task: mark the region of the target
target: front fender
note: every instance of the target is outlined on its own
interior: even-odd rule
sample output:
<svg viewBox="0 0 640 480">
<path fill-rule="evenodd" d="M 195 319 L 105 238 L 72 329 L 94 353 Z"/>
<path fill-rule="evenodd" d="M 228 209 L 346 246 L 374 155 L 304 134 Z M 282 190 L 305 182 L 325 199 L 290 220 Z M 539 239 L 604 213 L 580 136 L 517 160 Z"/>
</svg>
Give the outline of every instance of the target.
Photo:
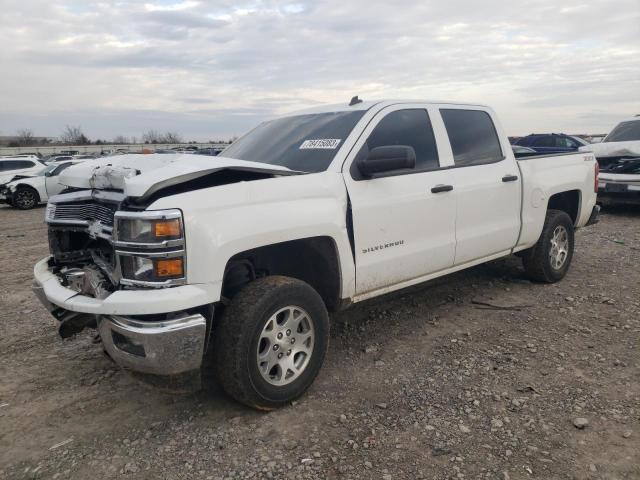
<svg viewBox="0 0 640 480">
<path fill-rule="evenodd" d="M 215 283 L 221 286 L 227 262 L 235 255 L 244 251 L 287 241 L 316 237 L 329 237 L 334 241 L 338 255 L 342 279 L 341 298 L 350 298 L 353 294 L 355 283 L 355 269 L 346 227 L 347 195 L 341 175 L 333 172 L 324 172 L 316 174 L 278 177 L 206 188 L 159 199 L 151 205 L 148 209 L 180 208 L 184 215 L 187 255 L 187 283 Z"/>
</svg>

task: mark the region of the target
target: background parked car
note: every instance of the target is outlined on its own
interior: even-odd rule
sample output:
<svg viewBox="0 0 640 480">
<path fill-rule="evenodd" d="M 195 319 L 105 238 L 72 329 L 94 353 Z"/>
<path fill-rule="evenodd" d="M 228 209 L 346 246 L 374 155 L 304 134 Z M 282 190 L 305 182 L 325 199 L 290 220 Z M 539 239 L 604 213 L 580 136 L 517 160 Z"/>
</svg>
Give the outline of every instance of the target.
<svg viewBox="0 0 640 480">
<path fill-rule="evenodd" d="M 516 156 L 516 157 L 521 156 L 526 156 L 529 154 L 538 154 L 535 150 L 531 148 L 518 145 L 512 145 L 512 150 Z"/>
<path fill-rule="evenodd" d="M 33 176 L 26 177 L 21 177 L 4 185 L 0 186 L 0 201 L 22 210 L 32 209 L 40 203 L 46 203 L 50 196 L 58 194 L 66 187 L 59 183 L 59 174 L 67 168 L 74 164 L 80 163 L 82 159 L 58 163 L 53 163 L 41 169 Z"/>
<path fill-rule="evenodd" d="M 55 154 L 46 158 L 44 161 L 48 164 L 64 161 L 69 161 L 73 160 L 74 157 L 70 155 L 65 155 Z"/>
<path fill-rule="evenodd" d="M 0 185 L 4 184 L 11 180 L 15 175 L 33 175 L 43 169 L 44 164 L 37 159 L 25 158 L 0 158 Z"/>
<path fill-rule="evenodd" d="M 594 152 L 600 167 L 600 176 L 598 194 L 598 201 L 607 204 L 640 204 L 640 117 L 635 117 L 620 122 L 605 138 L 601 143 L 594 144 L 580 148 L 580 151 Z"/>
<path fill-rule="evenodd" d="M 514 144 L 521 146 L 528 147 L 540 153 L 559 153 L 576 151 L 581 146 L 590 145 L 585 140 L 569 135 L 552 133 L 550 134 L 531 134 L 521 138 Z"/>
<path fill-rule="evenodd" d="M 198 155 L 202 155 L 217 156 L 223 150 L 219 148 L 203 148 L 194 152 L 194 154 Z"/>
</svg>

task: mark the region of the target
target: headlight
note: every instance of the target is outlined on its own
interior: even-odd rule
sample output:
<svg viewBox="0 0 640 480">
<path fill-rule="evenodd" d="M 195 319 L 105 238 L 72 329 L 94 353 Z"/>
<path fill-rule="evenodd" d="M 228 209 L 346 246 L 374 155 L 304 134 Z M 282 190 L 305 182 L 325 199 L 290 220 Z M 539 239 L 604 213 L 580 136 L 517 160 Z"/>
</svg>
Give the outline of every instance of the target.
<svg viewBox="0 0 640 480">
<path fill-rule="evenodd" d="M 120 262 L 123 279 L 138 282 L 154 283 L 163 284 L 170 280 L 180 279 L 184 277 L 184 263 L 182 251 L 175 253 L 176 257 L 163 257 L 159 258 L 155 257 L 144 256 L 144 254 L 122 254 L 126 252 L 120 252 Z"/>
<path fill-rule="evenodd" d="M 49 222 L 54 220 L 55 216 L 56 208 L 56 204 L 48 203 L 46 207 L 45 214 L 45 222 Z"/>
<path fill-rule="evenodd" d="M 170 244 L 178 244 L 184 237 L 182 219 L 182 213 L 178 210 L 163 210 L 161 211 L 129 212 L 117 212 L 115 215 L 115 221 L 116 225 L 115 236 L 116 244 L 156 244 L 160 246 L 170 246 Z"/>
<path fill-rule="evenodd" d="M 122 276 L 121 283 L 127 285 L 154 286 L 158 287 L 175 285 L 184 283 L 186 278 L 186 267 L 185 242 L 182 213 L 179 209 L 136 212 L 119 211 L 114 215 L 114 242 Z"/>
</svg>

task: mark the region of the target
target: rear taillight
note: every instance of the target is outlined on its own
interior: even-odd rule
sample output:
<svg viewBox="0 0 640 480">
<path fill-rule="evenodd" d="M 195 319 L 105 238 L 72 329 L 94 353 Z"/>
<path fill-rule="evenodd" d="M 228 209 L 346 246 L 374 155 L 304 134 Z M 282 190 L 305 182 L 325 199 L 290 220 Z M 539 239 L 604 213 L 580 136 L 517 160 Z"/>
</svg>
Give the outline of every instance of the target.
<svg viewBox="0 0 640 480">
<path fill-rule="evenodd" d="M 594 192 L 598 194 L 599 180 L 599 164 L 596 160 L 594 167 Z"/>
</svg>

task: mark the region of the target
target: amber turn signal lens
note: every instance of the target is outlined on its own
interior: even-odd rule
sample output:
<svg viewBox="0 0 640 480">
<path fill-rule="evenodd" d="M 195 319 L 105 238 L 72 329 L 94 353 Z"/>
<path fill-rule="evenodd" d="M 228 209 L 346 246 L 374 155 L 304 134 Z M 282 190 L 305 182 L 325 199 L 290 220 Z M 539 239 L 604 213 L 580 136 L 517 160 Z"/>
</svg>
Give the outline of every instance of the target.
<svg viewBox="0 0 640 480">
<path fill-rule="evenodd" d="M 183 276 L 183 260 L 180 258 L 176 258 L 174 259 L 158 260 L 155 265 L 156 275 L 158 277 L 170 277 Z"/>
<path fill-rule="evenodd" d="M 178 219 L 172 219 L 170 220 L 159 220 L 155 222 L 154 232 L 156 237 L 177 237 L 181 235 L 180 220 Z"/>
</svg>

